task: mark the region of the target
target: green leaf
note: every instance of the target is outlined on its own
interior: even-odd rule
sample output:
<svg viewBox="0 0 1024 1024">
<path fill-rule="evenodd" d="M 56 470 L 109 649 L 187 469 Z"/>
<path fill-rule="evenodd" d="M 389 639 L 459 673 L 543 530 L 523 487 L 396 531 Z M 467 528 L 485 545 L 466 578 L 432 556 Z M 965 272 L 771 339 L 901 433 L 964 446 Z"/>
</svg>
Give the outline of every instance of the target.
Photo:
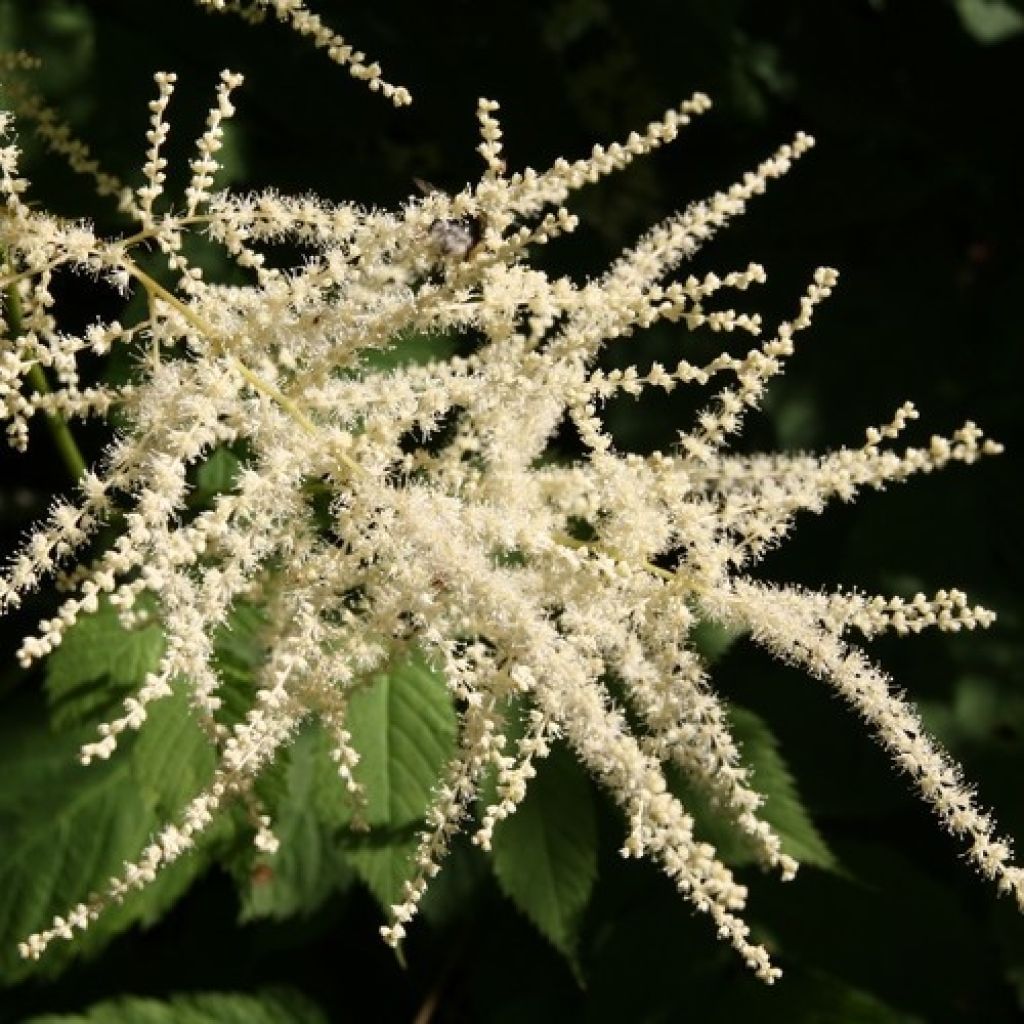
<svg viewBox="0 0 1024 1024">
<path fill-rule="evenodd" d="M 354 843 L 347 855 L 351 865 L 383 907 L 388 907 L 400 898 L 402 883 L 411 875 L 410 856 L 416 845 L 415 833 L 430 802 L 431 795 L 445 765 L 455 751 L 456 721 L 451 699 L 442 679 L 418 655 L 394 662 L 387 672 L 375 676 L 369 688 L 353 696 L 346 725 L 361 758 L 355 774 L 365 787 L 368 799 L 366 818 L 374 833 L 364 842 Z"/>
<path fill-rule="evenodd" d="M 228 448 L 222 447 L 214 450 L 195 472 L 195 498 L 203 502 L 209 501 L 214 495 L 230 491 L 233 487 L 241 466 L 241 460 Z"/>
<path fill-rule="evenodd" d="M 456 720 L 450 697 L 442 679 L 428 667 L 421 657 L 413 656 L 392 664 L 386 673 L 377 674 L 369 687 L 353 696 L 347 719 L 353 745 L 360 755 L 355 777 L 365 786 L 368 799 L 366 818 L 371 826 L 394 828 L 422 819 L 443 767 L 453 753 L 456 733 Z"/>
<path fill-rule="evenodd" d="M 707 619 L 700 619 L 690 632 L 689 638 L 706 664 L 713 664 L 726 654 L 736 641 L 745 634 L 746 630 L 738 628 L 727 627 Z"/>
<path fill-rule="evenodd" d="M 127 630 L 122 627 L 115 609 L 104 599 L 96 613 L 80 618 L 45 662 L 45 688 L 50 701 L 52 721 L 57 728 L 81 725 L 118 713 L 121 700 L 142 684 L 146 673 L 156 670 L 165 647 L 162 630 L 156 615 L 148 625 Z M 240 602 L 231 609 L 227 621 L 214 634 L 214 664 L 224 684 L 225 715 L 229 722 L 241 718 L 255 693 L 255 673 L 266 657 L 262 636 L 264 618 L 260 608 Z M 156 604 L 142 600 L 139 606 L 152 612 Z"/>
<path fill-rule="evenodd" d="M 331 895 L 348 887 L 352 880 L 352 871 L 344 856 L 337 838 L 338 818 L 344 815 L 342 783 L 328 755 L 327 737 L 318 726 L 310 726 L 302 731 L 280 759 L 258 783 L 259 794 L 272 818 L 274 831 L 281 844 L 276 853 L 253 860 L 250 854 L 245 859 L 245 873 L 241 888 L 241 922 L 262 918 L 281 919 L 293 915 L 310 913 Z"/>
<path fill-rule="evenodd" d="M 218 627 L 214 635 L 214 666 L 223 684 L 222 692 L 224 717 L 229 723 L 240 720 L 251 705 L 256 691 L 256 676 L 266 657 L 266 647 L 263 636 L 265 618 L 262 610 L 253 604 L 237 603 L 232 608 L 225 623 Z"/>
<path fill-rule="evenodd" d="M 1024 15 L 1004 0 L 954 0 L 957 12 L 967 32 L 977 41 L 983 44 L 998 43 L 1019 33 L 1024 29 Z"/>
<path fill-rule="evenodd" d="M 403 900 L 403 885 L 413 874 L 412 857 L 418 843 L 414 834 L 398 840 L 390 837 L 381 844 L 370 843 L 354 845 L 347 853 L 348 860 L 358 876 L 384 910 Z"/>
<path fill-rule="evenodd" d="M 92 727 L 60 732 L 50 730 L 39 708 L 8 706 L 0 728 L 0 776 L 6 781 L 0 795 L 0 931 L 0 977 L 12 983 L 32 972 L 55 974 L 74 956 L 92 954 L 131 925 L 154 923 L 209 864 L 213 844 L 224 832 L 215 827 L 198 848 L 158 874 L 155 882 L 111 908 L 71 943 L 56 941 L 37 964 L 18 960 L 16 944 L 30 933 L 48 925 L 54 913 L 62 913 L 94 891 L 104 889 L 109 878 L 121 872 L 124 862 L 135 860 L 153 833 L 208 779 L 213 767 L 213 752 L 189 714 L 183 698 L 178 695 L 154 705 L 143 736 L 127 740 L 111 760 L 83 768 L 76 759 L 80 743 L 96 736 Z"/>
<path fill-rule="evenodd" d="M 751 786 L 767 799 L 758 814 L 772 826 L 781 839 L 783 850 L 802 863 L 832 870 L 838 867 L 836 859 L 818 831 L 800 797 L 794 778 L 779 751 L 777 742 L 768 725 L 757 714 L 733 704 L 729 711 L 731 730 L 740 747 L 743 763 L 752 769 Z M 693 785 L 673 775 L 673 789 L 697 820 L 698 833 L 716 846 L 719 856 L 727 863 L 738 866 L 753 863 L 757 860 L 755 848 L 747 836 L 743 833 Z"/>
<path fill-rule="evenodd" d="M 60 646 L 47 658 L 45 666 L 45 688 L 51 704 L 53 724 L 59 728 L 81 724 L 114 707 L 129 689 L 139 686 L 147 673 L 157 669 L 164 647 L 162 630 L 156 621 L 128 631 L 121 626 L 116 609 L 104 599 L 94 614 L 81 617 L 66 634 Z"/>
<path fill-rule="evenodd" d="M 954 748 L 970 742 L 981 744 L 1011 742 L 1024 731 L 1024 695 L 1008 691 L 997 679 L 987 674 L 968 672 L 956 679 L 950 699 L 924 699 L 917 702 L 927 728 L 945 744 Z"/>
<path fill-rule="evenodd" d="M 361 355 L 361 360 L 365 366 L 376 371 L 385 371 L 404 366 L 447 360 L 455 354 L 457 347 L 457 339 L 453 334 L 408 334 L 401 336 L 386 349 L 368 349 Z"/>
<path fill-rule="evenodd" d="M 191 715 L 184 691 L 150 705 L 149 717 L 138 736 L 127 736 L 109 762 L 82 767 L 77 756 L 81 742 L 96 739 L 94 720 L 102 712 L 111 710 L 158 665 L 163 649 L 162 629 L 155 623 L 131 630 L 122 628 L 115 609 L 104 601 L 95 614 L 79 619 L 47 662 L 45 684 L 54 723 L 66 731 L 53 733 L 35 708 L 27 722 L 8 714 L 3 728 L 12 734 L 0 751 L 0 767 L 7 782 L 0 796 L 0 818 L 6 840 L 0 849 L 0 972 L 14 980 L 35 969 L 16 960 L 15 943 L 94 891 L 105 889 L 109 877 L 120 873 L 125 861 L 134 861 L 155 830 L 171 819 L 210 780 L 216 754 Z M 197 849 L 158 874 L 156 882 L 109 910 L 71 945 L 55 942 L 36 969 L 48 974 L 59 970 L 75 955 L 92 953 L 132 924 L 153 924 L 208 866 L 218 841 L 230 829 L 226 819 L 215 826 Z M 217 658 L 230 690 L 246 684 L 251 692 L 253 667 L 263 657 L 257 634 L 262 620 L 255 610 L 241 606 L 217 636 Z"/>
<path fill-rule="evenodd" d="M 96 1004 L 82 1014 L 56 1014 L 33 1017 L 25 1024 L 328 1024 L 323 1012 L 304 996 L 288 990 L 268 990 L 257 994 L 215 993 L 177 995 L 165 1000 L 132 997 L 115 999 Z"/>
<path fill-rule="evenodd" d="M 525 800 L 515 813 L 496 827 L 493 842 L 493 868 L 501 888 L 559 951 L 575 962 L 580 917 L 589 900 L 597 871 L 596 828 L 592 794 L 587 778 L 573 757 L 565 749 L 557 748 L 538 765 L 537 775 L 529 784 Z"/>
</svg>

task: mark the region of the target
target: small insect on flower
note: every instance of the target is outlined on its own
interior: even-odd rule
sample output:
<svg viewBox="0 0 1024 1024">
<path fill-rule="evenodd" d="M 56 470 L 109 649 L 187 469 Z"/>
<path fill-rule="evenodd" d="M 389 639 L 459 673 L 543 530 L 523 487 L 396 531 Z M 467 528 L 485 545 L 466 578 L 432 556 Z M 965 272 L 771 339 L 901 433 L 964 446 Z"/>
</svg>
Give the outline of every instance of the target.
<svg viewBox="0 0 1024 1024">
<path fill-rule="evenodd" d="M 464 260 L 471 256 L 481 243 L 485 225 L 484 218 L 468 216 L 460 219 L 450 218 L 438 218 L 431 223 L 427 233 L 433 248 L 443 260 L 456 262 Z M 431 183 L 419 178 L 413 178 L 414 184 L 425 195 L 438 192 L 447 193 Z"/>
</svg>

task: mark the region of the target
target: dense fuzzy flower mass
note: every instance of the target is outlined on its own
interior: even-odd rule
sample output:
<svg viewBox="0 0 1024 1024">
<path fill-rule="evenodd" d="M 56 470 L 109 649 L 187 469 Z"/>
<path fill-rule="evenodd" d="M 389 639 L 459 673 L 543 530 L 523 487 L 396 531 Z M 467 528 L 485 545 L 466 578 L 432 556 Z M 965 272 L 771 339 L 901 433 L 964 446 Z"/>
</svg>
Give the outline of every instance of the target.
<svg viewBox="0 0 1024 1024">
<path fill-rule="evenodd" d="M 742 919 L 748 892 L 695 831 L 694 819 L 665 781 L 668 765 L 679 769 L 755 842 L 764 864 L 791 878 L 797 868 L 770 827 L 691 634 L 702 619 L 744 629 L 765 649 L 828 683 L 857 712 L 950 831 L 965 838 L 974 865 L 1024 904 L 1024 878 L 950 761 L 885 675 L 852 642 L 853 635 L 987 626 L 994 617 L 954 590 L 904 600 L 766 584 L 751 572 L 803 511 L 999 449 L 972 422 L 919 448 L 896 443 L 917 412 L 906 404 L 856 446 L 824 454 L 734 454 L 727 448 L 837 281 L 832 269 L 815 270 L 790 319 L 771 326 L 723 301 L 766 280 L 760 264 L 697 277 L 679 268 L 813 144 L 801 133 L 737 182 L 656 225 L 595 280 L 582 283 L 533 270 L 528 253 L 577 226 L 566 205 L 572 192 L 669 142 L 711 103 L 700 93 L 627 139 L 543 170 L 507 171 L 494 102 L 479 101 L 483 177 L 455 197 L 434 190 L 391 213 L 274 194 L 237 195 L 211 191 L 221 138 L 240 76 L 225 72 L 181 202 L 165 201 L 163 144 L 174 75 L 157 75 L 143 185 L 132 192 L 103 181 L 138 222 L 136 233 L 112 240 L 34 209 L 25 199 L 10 115 L 1 115 L 2 284 L 10 298 L 0 366 L 0 410 L 12 446 L 24 448 L 32 416 L 87 417 L 118 408 L 123 426 L 99 465 L 81 475 L 76 500 L 61 501 L 11 561 L 0 585 L 4 608 L 55 573 L 69 590 L 58 611 L 20 646 L 24 666 L 51 653 L 74 622 L 108 600 L 126 619 L 156 613 L 167 640 L 161 664 L 82 751 L 83 763 L 112 756 L 125 733 L 144 728 L 152 704 L 183 688 L 220 757 L 214 779 L 105 891 L 92 894 L 21 947 L 36 958 L 54 938 L 66 938 L 189 849 L 228 801 L 251 794 L 253 781 L 310 718 L 329 730 L 341 786 L 362 799 L 345 715 L 351 696 L 399 645 L 415 645 L 443 676 L 459 714 L 459 749 L 437 785 L 404 895 L 383 935 L 397 944 L 455 834 L 469 824 L 485 849 L 498 822 L 514 813 L 552 741 L 563 741 L 623 812 L 623 856 L 652 859 L 757 974 L 769 983 L 779 974 Z M 616 449 L 600 414 L 612 396 L 686 386 L 710 388 L 706 407 L 668 450 L 642 456 Z M 266 653 L 258 697 L 240 721 L 225 722 L 212 635 L 241 600 L 264 608 Z M 59 329 L 50 282 L 62 267 L 147 294 L 149 315 L 131 326 L 99 321 L 78 337 Z M 728 344 L 712 361 L 607 372 L 597 364 L 603 346 L 662 320 L 677 325 L 683 353 L 688 331 L 717 331 Z M 225 444 L 244 454 L 233 488 L 191 515 L 187 472 Z M 196 231 L 224 247 L 251 278 L 245 288 L 211 283 L 186 259 L 183 240 Z M 79 360 L 129 343 L 147 355 L 130 384 L 83 386 Z M 435 335 L 460 337 L 459 354 L 379 368 L 373 356 L 404 338 L 403 352 Z M 162 252 L 173 286 L 138 265 L 141 242 Z M 267 255 L 281 241 L 305 251 L 302 264 L 281 270 Z M 580 456 L 568 460 L 552 442 L 568 422 L 578 436 Z M 255 4 L 299 24 L 302 4 Z M 494 773 L 497 800 L 474 811 L 483 781 Z M 104 524 L 117 526 L 116 538 L 99 553 L 89 544 Z M 261 818 L 256 846 L 274 850 L 273 822 Z M 521 739 L 507 741 L 506 718 L 525 715 Z M 377 67 L 360 65 L 359 76 L 379 85 Z M 48 391 L 30 384 L 41 369 L 51 379 Z"/>
</svg>

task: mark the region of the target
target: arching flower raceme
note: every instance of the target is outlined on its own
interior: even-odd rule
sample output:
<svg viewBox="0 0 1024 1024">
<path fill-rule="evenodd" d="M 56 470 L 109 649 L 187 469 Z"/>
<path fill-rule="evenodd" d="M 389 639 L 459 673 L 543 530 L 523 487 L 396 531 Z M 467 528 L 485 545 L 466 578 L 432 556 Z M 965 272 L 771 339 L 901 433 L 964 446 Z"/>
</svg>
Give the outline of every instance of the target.
<svg viewBox="0 0 1024 1024">
<path fill-rule="evenodd" d="M 33 415 L 73 418 L 120 412 L 120 429 L 101 460 L 12 557 L 0 585 L 0 606 L 12 609 L 47 577 L 60 574 L 68 591 L 56 614 L 23 641 L 18 657 L 26 667 L 52 652 L 75 622 L 108 602 L 125 618 L 155 614 L 167 639 L 161 663 L 81 751 L 84 764 L 113 756 L 124 734 L 145 728 L 153 703 L 183 690 L 219 759 L 213 779 L 119 876 L 23 943 L 23 955 L 36 958 L 186 853 L 229 801 L 252 797 L 253 781 L 310 719 L 330 733 L 340 786 L 361 797 L 346 714 L 351 697 L 398 647 L 415 646 L 443 677 L 459 716 L 458 750 L 438 781 L 406 886 L 383 935 L 399 942 L 454 835 L 468 826 L 486 849 L 496 824 L 517 810 L 538 762 L 561 740 L 622 809 L 623 855 L 653 860 L 765 982 L 779 974 L 742 919 L 748 892 L 696 831 L 693 817 L 665 780 L 669 765 L 679 770 L 755 843 L 764 864 L 790 879 L 798 868 L 758 810 L 762 806 L 692 634 L 703 620 L 746 629 L 757 644 L 826 683 L 850 704 L 982 872 L 1024 904 L 1024 882 L 1008 848 L 906 699 L 854 643 L 856 634 L 984 627 L 995 617 L 953 589 L 910 601 L 768 584 L 752 574 L 759 560 L 788 534 L 798 513 L 1000 449 L 972 423 L 917 448 L 898 443 L 916 412 L 908 403 L 857 445 L 824 454 L 734 454 L 729 446 L 837 282 L 836 271 L 819 267 L 781 324 L 729 308 L 727 295 L 765 282 L 759 263 L 697 277 L 680 268 L 811 146 L 801 133 L 733 184 L 656 225 L 592 282 L 549 276 L 529 264 L 530 251 L 576 228 L 570 194 L 669 142 L 711 103 L 700 93 L 627 139 L 541 170 L 507 171 L 495 102 L 479 101 L 483 177 L 454 197 L 435 190 L 389 212 L 267 192 L 247 196 L 211 191 L 223 132 L 241 76 L 224 73 L 181 200 L 167 201 L 162 151 L 175 76 L 157 74 L 142 186 L 132 191 L 101 179 L 138 223 L 135 234 L 109 239 L 27 204 L 10 114 L 0 114 L 3 274 L 9 298 L 0 369 L 0 411 L 12 446 L 24 449 Z M 644 456 L 616 449 L 600 411 L 613 396 L 684 387 L 710 388 L 706 407 L 669 449 Z M 265 615 L 258 694 L 241 719 L 226 720 L 212 639 L 238 601 L 256 601 Z M 50 283 L 65 268 L 147 294 L 150 314 L 131 326 L 99 321 L 79 336 L 59 328 Z M 676 326 L 683 354 L 690 331 L 719 332 L 725 345 L 713 360 L 608 372 L 597 363 L 603 347 L 662 320 Z M 261 3 L 399 104 L 409 98 L 317 23 L 300 3 Z M 225 444 L 245 453 L 232 489 L 192 515 L 187 472 Z M 246 287 L 208 282 L 183 251 L 191 231 L 219 243 L 250 276 Z M 85 386 L 79 361 L 123 344 L 148 353 L 130 384 Z M 401 338 L 458 335 L 460 354 L 378 369 L 369 356 Z M 160 249 L 174 285 L 163 284 L 136 262 L 143 241 Z M 280 241 L 302 248 L 306 257 L 288 270 L 273 266 L 266 253 Z M 576 428 L 580 453 L 570 460 L 552 445 L 566 421 Z M 274 850 L 273 822 L 259 818 L 258 848 Z M 494 776 L 497 796 L 476 807 L 485 778 Z M 104 525 L 115 538 L 98 553 L 92 541 Z M 511 714 L 524 718 L 520 738 L 506 739 Z M 40 368 L 52 379 L 47 392 L 28 385 Z"/>
</svg>

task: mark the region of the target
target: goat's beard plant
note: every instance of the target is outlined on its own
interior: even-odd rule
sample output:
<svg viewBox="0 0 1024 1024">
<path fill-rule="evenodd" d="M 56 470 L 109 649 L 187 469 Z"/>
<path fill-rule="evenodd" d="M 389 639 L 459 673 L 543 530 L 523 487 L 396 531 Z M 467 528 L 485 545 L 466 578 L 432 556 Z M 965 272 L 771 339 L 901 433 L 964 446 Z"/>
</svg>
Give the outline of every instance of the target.
<svg viewBox="0 0 1024 1024">
<path fill-rule="evenodd" d="M 416 646 L 443 677 L 459 715 L 458 751 L 437 783 L 404 893 L 382 934 L 398 944 L 454 836 L 470 822 L 485 849 L 497 823 L 514 812 L 553 740 L 563 741 L 623 812 L 623 856 L 651 858 L 765 982 L 780 975 L 741 917 L 747 895 L 665 782 L 668 765 L 678 768 L 754 841 L 763 862 L 790 879 L 798 868 L 770 827 L 691 634 L 701 619 L 743 629 L 770 653 L 826 682 L 851 705 L 951 832 L 964 837 L 974 866 L 1024 904 L 1022 871 L 914 710 L 848 636 L 989 625 L 994 616 L 951 590 L 907 602 L 843 591 L 824 594 L 758 580 L 750 571 L 787 534 L 799 512 L 998 449 L 972 422 L 919 448 L 890 445 L 917 414 L 908 403 L 859 446 L 821 455 L 731 455 L 727 447 L 837 280 L 835 270 L 817 269 L 792 318 L 762 335 L 761 317 L 711 306 L 721 293 L 764 282 L 760 265 L 702 277 L 673 275 L 686 260 L 813 144 L 802 133 L 737 183 L 657 225 L 597 279 L 583 285 L 530 268 L 526 255 L 577 224 L 564 205 L 571 192 L 667 142 L 710 102 L 699 94 L 625 141 L 539 172 L 506 173 L 494 102 L 480 101 L 482 180 L 453 198 L 435 191 L 390 214 L 268 192 L 247 196 L 210 192 L 221 135 L 239 77 L 225 72 L 182 206 L 157 213 L 164 182 L 165 111 L 175 78 L 158 74 L 143 186 L 131 192 L 99 176 L 139 225 L 132 236 L 101 240 L 87 223 L 68 223 L 27 205 L 8 113 L 0 157 L 7 316 L 0 374 L 0 407 L 12 445 L 24 449 L 33 415 L 62 419 L 119 412 L 121 428 L 98 466 L 81 474 L 77 501 L 61 501 L 11 561 L 0 590 L 6 609 L 54 573 L 71 594 L 19 649 L 25 667 L 52 652 L 75 622 L 108 601 L 127 622 L 154 613 L 167 640 L 160 665 L 82 752 L 83 763 L 112 756 L 126 731 L 144 729 L 152 703 L 183 690 L 220 759 L 213 779 L 122 873 L 22 944 L 23 956 L 38 958 L 53 939 L 68 938 L 185 852 L 233 799 L 252 799 L 253 781 L 311 718 L 329 733 L 341 786 L 362 800 L 346 713 L 352 694 L 400 647 Z M 599 411 L 610 397 L 722 380 L 721 388 L 670 450 L 643 456 L 615 450 Z M 602 345 L 659 321 L 755 339 L 746 354 L 608 373 L 596 367 Z M 266 653 L 256 697 L 240 721 L 225 718 L 212 637 L 239 601 L 260 604 Z M 146 292 L 150 314 L 135 326 L 97 322 L 80 337 L 58 330 L 49 285 L 59 267 Z M 233 488 L 196 515 L 186 516 L 187 472 L 224 444 L 246 453 Z M 376 371 L 365 357 L 404 336 L 463 335 L 470 354 Z M 253 281 L 243 288 L 208 283 L 183 254 L 183 239 L 195 230 L 224 246 Z M 78 359 L 141 341 L 147 356 L 130 384 L 83 387 Z M 172 289 L 141 269 L 132 255 L 143 241 L 159 247 L 177 281 Z M 265 247 L 283 241 L 305 247 L 308 258 L 288 271 L 269 267 Z M 553 455 L 552 437 L 568 419 L 585 453 L 571 462 Z M 95 170 L 86 152 L 59 134 L 50 140 L 87 173 Z M 116 538 L 99 553 L 87 548 L 102 526 L 117 526 Z M 262 817 L 255 843 L 273 851 L 272 822 Z M 498 794 L 473 813 L 485 777 Z M 506 740 L 508 717 L 521 718 L 518 741 Z"/>
</svg>

